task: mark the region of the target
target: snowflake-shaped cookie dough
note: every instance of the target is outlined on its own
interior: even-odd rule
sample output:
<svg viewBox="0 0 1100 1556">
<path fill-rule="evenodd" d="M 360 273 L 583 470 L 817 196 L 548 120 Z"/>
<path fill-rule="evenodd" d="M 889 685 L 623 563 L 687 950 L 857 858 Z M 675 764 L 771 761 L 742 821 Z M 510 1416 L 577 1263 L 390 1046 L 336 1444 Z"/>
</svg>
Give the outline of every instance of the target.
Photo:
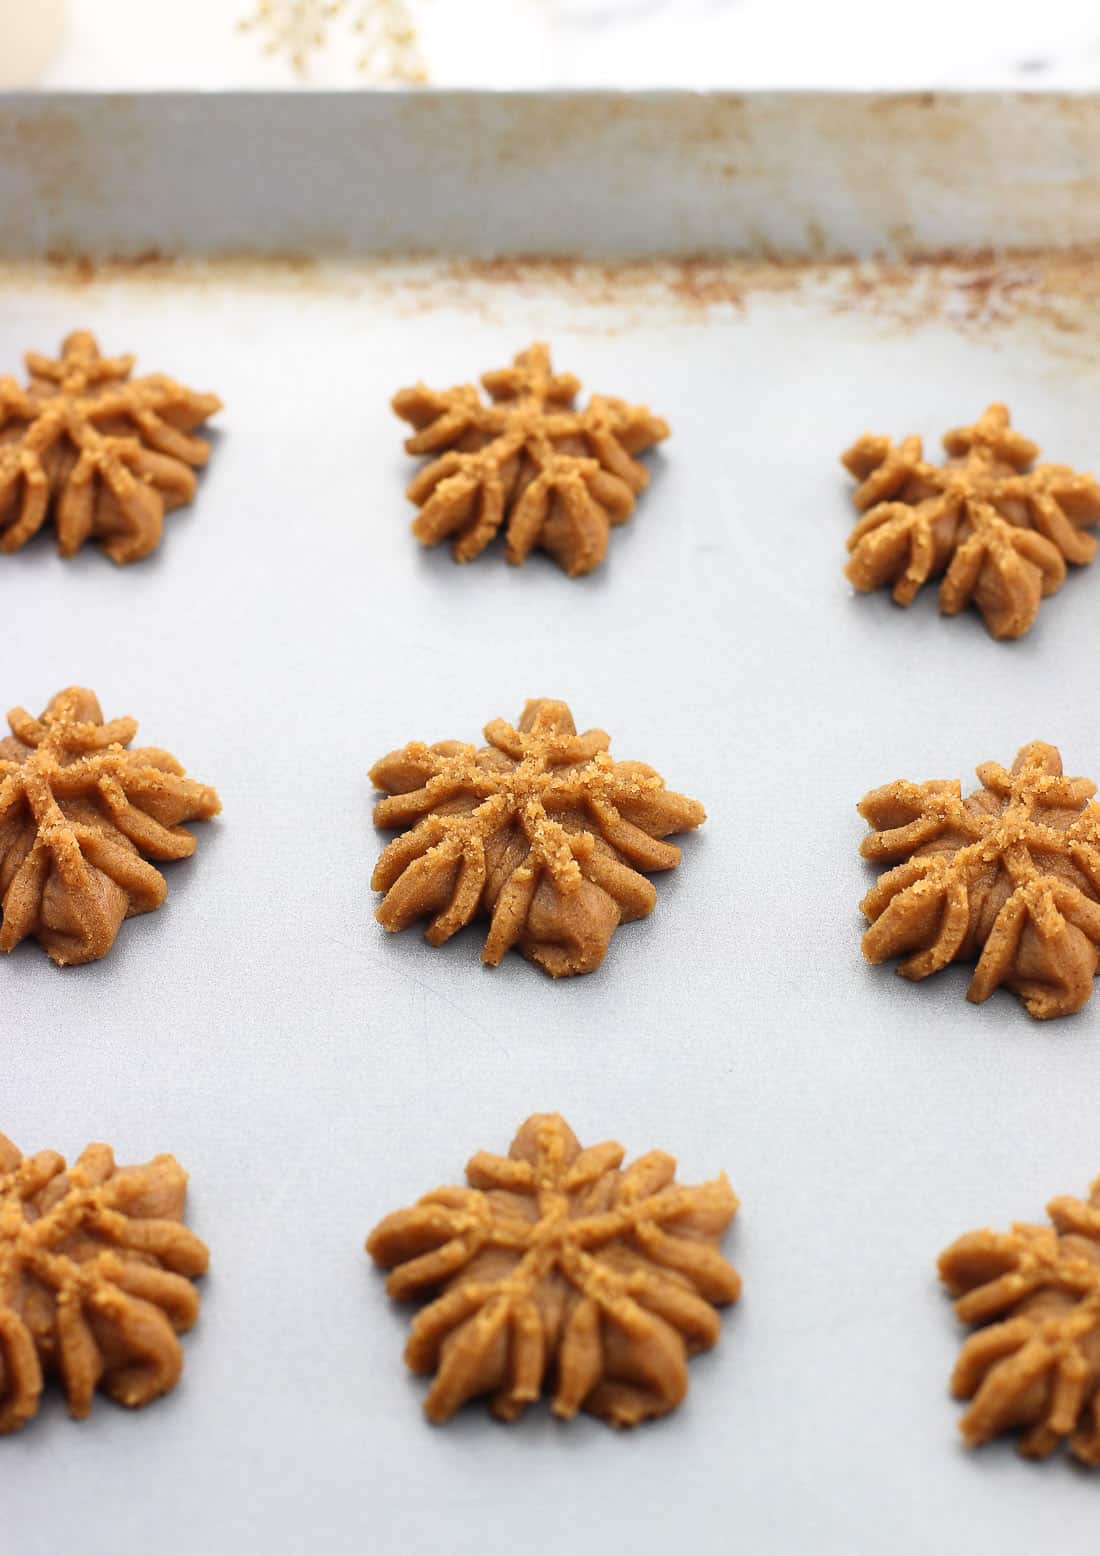
<svg viewBox="0 0 1100 1556">
<path fill-rule="evenodd" d="M 1010 772 L 992 761 L 976 769 L 982 788 L 963 799 L 959 781 L 895 782 L 868 793 L 858 810 L 875 830 L 864 839 L 860 852 L 874 863 L 894 864 L 863 899 L 862 909 L 871 924 L 863 939 L 864 955 L 874 963 L 903 955 L 898 971 L 907 978 L 923 979 L 954 961 L 978 960 L 967 997 L 980 1004 L 1002 983 L 1018 995 L 1035 1018 L 1044 1019 L 1077 1011 L 1090 997 L 1100 944 L 1100 805 L 1091 802 L 1097 786 L 1089 779 L 1063 777 L 1060 755 L 1055 747 L 1034 741 L 1021 749 Z"/>
<path fill-rule="evenodd" d="M 7 715 L 12 734 L 0 741 L 0 948 L 9 953 L 28 935 L 37 938 L 58 965 L 86 963 L 107 954 L 125 918 L 160 907 L 167 890 L 165 879 L 146 859 L 173 860 L 192 855 L 196 839 L 179 823 L 210 818 L 221 809 L 216 791 L 187 777 L 174 756 L 155 748 L 127 749 L 139 726 L 129 717 L 104 724 L 99 704 L 93 692 L 71 687 L 55 696 L 39 720 L 20 707 Z"/>
<path fill-rule="evenodd" d="M 115 563 L 129 563 L 148 555 L 161 541 L 164 513 L 192 500 L 195 490 L 194 468 L 205 465 L 210 450 L 206 442 L 190 434 L 222 406 L 217 396 L 192 392 L 160 374 L 132 380 L 133 357 L 102 358 L 93 335 L 80 331 L 66 337 L 59 361 L 28 352 L 26 360 L 30 383 L 23 389 L 14 378 L 0 378 L 0 551 L 11 553 L 23 546 L 49 519 L 55 523 L 59 553 L 70 558 L 92 537 Z"/>
<path fill-rule="evenodd" d="M 527 703 L 518 728 L 496 719 L 483 730 L 489 744 L 481 750 L 454 740 L 429 746 L 416 741 L 380 760 L 370 773 L 373 784 L 389 796 L 377 802 L 375 826 L 403 831 L 381 854 L 372 879 L 373 889 L 387 893 L 376 915 L 386 930 L 400 931 L 422 916 L 431 915 L 426 939 L 439 946 L 479 914 L 491 919 L 481 960 L 495 967 L 513 945 L 554 977 L 589 972 L 600 966 L 617 925 L 648 915 L 657 900 L 653 885 L 639 872 L 671 869 L 680 862 L 680 849 L 663 838 L 701 825 L 706 815 L 700 803 L 666 789 L 662 777 L 642 762 L 614 762 L 608 753 L 610 737 L 599 729 L 578 735 L 566 704 L 541 698 Z"/>
<path fill-rule="evenodd" d="M 208 1249 L 182 1222 L 187 1176 L 172 1155 L 160 1155 L 143 1166 L 117 1167 L 108 1145 L 89 1145 L 70 1169 L 57 1153 L 46 1151 L 26 1158 L 0 1133 L 0 1434 L 15 1431 L 37 1412 L 45 1375 L 55 1374 L 64 1387 L 73 1418 L 88 1416 L 97 1387 L 125 1406 L 141 1407 L 169 1391 L 179 1379 L 184 1359 L 177 1335 L 188 1330 L 198 1317 L 199 1299 L 191 1280 L 207 1270 Z"/>
<path fill-rule="evenodd" d="M 553 1381 L 552 1411 L 565 1419 L 584 1409 L 619 1427 L 633 1425 L 675 1409 L 688 1390 L 687 1357 L 715 1345 L 721 1329 L 715 1306 L 737 1301 L 741 1280 L 718 1249 L 739 1204 L 724 1174 L 697 1188 L 675 1183 L 676 1159 L 654 1150 L 622 1171 L 623 1148 L 611 1141 L 584 1149 L 560 1115 L 534 1115 L 521 1127 L 506 1158 L 481 1151 L 466 1165 L 467 1187 L 442 1187 L 381 1221 L 366 1246 L 375 1262 L 390 1271 L 386 1291 L 399 1300 L 439 1293 L 413 1320 L 405 1361 L 417 1373 L 436 1375 L 424 1406 L 431 1421 L 444 1422 L 471 1397 L 488 1394 L 494 1415 L 512 1421 L 541 1394 L 548 1375 Z"/>
<path fill-rule="evenodd" d="M 1045 1458 L 1066 1438 L 1072 1455 L 1087 1465 L 1100 1467 L 1100 1179 L 1092 1187 L 1088 1202 L 1069 1196 L 1056 1197 L 1046 1208 L 1053 1227 L 1019 1223 L 1002 1235 L 987 1229 L 963 1235 L 941 1255 L 938 1268 L 962 1322 L 983 1326 L 964 1343 L 951 1381 L 955 1397 L 972 1401 L 960 1424 L 966 1443 L 975 1447 L 1006 1431 L 1024 1428 L 1018 1450 L 1028 1458 Z"/>
<path fill-rule="evenodd" d="M 1034 464 L 1039 447 L 1011 428 L 1006 406 L 992 403 L 974 425 L 949 431 L 942 440 L 949 458 L 942 467 L 924 461 L 921 439 L 912 435 L 896 446 L 889 438 L 865 434 L 841 457 L 845 466 L 860 482 L 853 501 L 863 515 L 849 535 L 847 576 L 861 593 L 892 585 L 895 602 L 908 606 L 928 579 L 943 574 L 939 607 L 952 616 L 973 602 L 994 638 L 1019 638 L 1031 628 L 1042 597 L 1056 592 L 1066 577 L 1066 562 L 1082 565 L 1092 561 L 1098 542 L 1083 530 L 1100 521 L 1100 484 L 1062 465 Z"/>
<path fill-rule="evenodd" d="M 584 410 L 573 408 L 581 384 L 573 375 L 552 373 L 548 346 L 538 343 L 517 355 L 511 368 L 485 373 L 481 380 L 491 400 L 486 404 L 473 384 L 437 392 L 421 383 L 396 394 L 393 409 L 416 430 L 404 445 L 409 453 L 436 455 L 411 483 L 407 495 L 420 509 L 412 531 L 426 547 L 450 537 L 456 562 L 477 558 L 504 524 L 507 560 L 521 564 L 536 545 L 551 554 L 571 577 L 591 572 L 604 558 L 611 526 L 625 523 L 649 478 L 644 467 L 633 457 L 668 436 L 668 425 L 645 409 L 614 398 L 593 396 Z"/>
</svg>

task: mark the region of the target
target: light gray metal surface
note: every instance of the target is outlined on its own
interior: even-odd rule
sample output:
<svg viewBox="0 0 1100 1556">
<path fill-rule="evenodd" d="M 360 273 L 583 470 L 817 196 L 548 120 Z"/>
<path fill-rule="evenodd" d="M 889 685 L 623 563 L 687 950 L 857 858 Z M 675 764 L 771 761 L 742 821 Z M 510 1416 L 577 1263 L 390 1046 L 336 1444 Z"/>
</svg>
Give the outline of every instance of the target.
<svg viewBox="0 0 1100 1556">
<path fill-rule="evenodd" d="M 686 254 L 715 251 L 808 256 L 1095 244 L 1100 238 L 1100 97 L 1070 93 L 586 92 L 490 93 L 452 90 L 405 93 L 15 94 L 0 97 L 0 254 L 7 256 L 318 252 L 610 255 Z"/>
<path fill-rule="evenodd" d="M 860 795 L 894 776 L 960 776 L 1038 736 L 1061 744 L 1072 772 L 1100 770 L 1095 710 L 1098 573 L 1076 572 L 1021 644 L 994 644 L 975 618 L 941 621 L 930 596 L 907 612 L 852 594 L 839 571 L 851 511 L 837 453 L 864 428 L 934 437 L 1002 395 L 1051 459 L 1098 463 L 1093 351 L 1035 322 L 967 334 L 939 316 L 907 331 L 798 292 L 761 291 L 742 309 L 705 309 L 654 288 L 643 304 L 543 287 L 520 269 L 512 282 L 449 287 L 427 308 L 386 271 L 295 278 L 256 271 L 70 284 L 22 273 L 0 280 L 0 373 L 77 326 L 226 401 L 217 448 L 194 507 L 170 517 L 163 549 L 124 571 L 90 551 L 64 564 L 45 541 L 0 562 L 5 701 L 38 710 L 57 687 L 83 681 L 222 792 L 224 818 L 199 828 L 196 859 L 168 867 L 168 905 L 126 926 L 105 962 L 61 973 L 28 946 L 1 965 L 0 1126 L 27 1150 L 110 1139 L 124 1161 L 171 1149 L 192 1173 L 191 1220 L 214 1254 L 180 1389 L 140 1415 L 98 1401 L 88 1423 L 71 1424 L 56 1394 L 27 1430 L 0 1445 L 0 1545 L 26 1556 L 159 1556 L 445 1551 L 458 1556 L 686 1549 L 707 1556 L 959 1550 L 1026 1556 L 1051 1540 L 1073 1556 L 1095 1549 L 1095 1485 L 1061 1461 L 1029 1468 L 1003 1446 L 966 1456 L 945 1385 L 961 1334 L 934 1279 L 935 1253 L 963 1229 L 1036 1216 L 1053 1192 L 1081 1192 L 1097 1169 L 1098 1010 L 1040 1027 L 1005 993 L 974 1009 L 959 970 L 916 988 L 860 960 Z M 475 1148 L 503 1148 L 528 1112 L 559 1108 L 583 1138 L 674 1151 L 686 1182 L 726 1169 L 743 1204 L 726 1247 L 746 1283 L 716 1351 L 694 1362 L 689 1400 L 670 1420 L 621 1437 L 586 1419 L 565 1428 L 537 1408 L 512 1429 L 471 1408 L 444 1431 L 427 1427 L 400 1357 L 409 1313 L 390 1306 L 361 1246 L 378 1216 L 457 1176 Z M 567 697 L 580 724 L 607 727 L 617 755 L 649 761 L 710 811 L 647 921 L 621 930 L 597 975 L 555 984 L 516 957 L 485 970 L 474 931 L 435 951 L 414 932 L 387 938 L 372 919 L 369 763 L 408 738 L 468 737 L 533 694 Z M 502 362 L 536 335 L 591 389 L 645 399 L 674 425 L 648 492 L 599 573 L 573 583 L 543 558 L 512 571 L 496 551 L 465 570 L 413 544 L 402 488 L 410 470 L 387 396 L 416 376 L 447 385 Z"/>
</svg>

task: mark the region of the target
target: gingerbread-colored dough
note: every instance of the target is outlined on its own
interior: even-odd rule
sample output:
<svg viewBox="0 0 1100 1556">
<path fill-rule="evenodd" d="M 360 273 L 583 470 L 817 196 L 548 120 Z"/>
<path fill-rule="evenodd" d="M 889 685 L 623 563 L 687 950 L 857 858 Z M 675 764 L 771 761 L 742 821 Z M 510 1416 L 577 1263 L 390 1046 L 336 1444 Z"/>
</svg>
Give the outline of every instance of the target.
<svg viewBox="0 0 1100 1556">
<path fill-rule="evenodd" d="M 1076 1012 L 1090 997 L 1100 944 L 1100 805 L 1091 802 L 1097 786 L 1089 779 L 1063 777 L 1060 755 L 1055 747 L 1035 741 L 1021 749 L 1010 772 L 992 761 L 976 769 L 982 787 L 964 799 L 959 781 L 896 782 L 870 792 L 858 808 L 874 831 L 864 839 L 860 852 L 871 862 L 892 865 L 860 905 L 871 924 L 863 939 L 864 954 L 872 963 L 903 956 L 898 972 L 909 979 L 923 979 L 954 961 L 977 961 L 967 998 L 980 1004 L 1002 983 L 1019 996 L 1034 1017 L 1044 1019 Z"/>
<path fill-rule="evenodd" d="M 1018 1450 L 1028 1458 L 1045 1458 L 1065 1439 L 1073 1456 L 1088 1466 L 1100 1466 L 1100 1180 L 1096 1180 L 1087 1202 L 1070 1196 L 1057 1197 L 1046 1207 L 1053 1227 L 1018 1223 L 1003 1235 L 987 1229 L 963 1235 L 940 1256 L 938 1271 L 955 1301 L 955 1311 L 962 1322 L 982 1326 L 963 1345 L 950 1384 L 955 1397 L 971 1402 L 959 1425 L 966 1443 L 975 1447 L 1002 1433 L 1022 1429 Z"/>
<path fill-rule="evenodd" d="M 992 403 L 974 425 L 949 431 L 943 439 L 949 460 L 941 467 L 924 461 L 920 437 L 910 436 L 897 446 L 887 437 L 865 434 L 842 457 L 843 464 L 860 482 L 853 501 L 863 515 L 849 536 L 847 577 L 862 593 L 891 585 L 896 603 L 907 607 L 930 578 L 942 576 L 940 610 L 952 616 L 973 603 L 994 638 L 1019 638 L 1033 625 L 1042 597 L 1056 592 L 1066 577 L 1066 565 L 1092 562 L 1098 542 L 1084 530 L 1100 521 L 1100 484 L 1062 465 L 1034 464 L 1039 447 L 1010 427 L 1006 406 Z"/>
<path fill-rule="evenodd" d="M 55 695 L 39 720 L 20 707 L 7 715 L 12 734 L 0 742 L 0 950 L 9 952 L 28 936 L 36 938 L 59 965 L 86 963 L 101 958 L 110 949 L 125 918 L 160 907 L 167 890 L 165 879 L 146 859 L 173 860 L 191 856 L 196 840 L 180 823 L 211 818 L 221 809 L 214 789 L 188 778 L 174 756 L 155 748 L 127 749 L 138 728 L 133 718 L 122 718 L 105 724 L 94 692 L 74 687 Z"/>
<path fill-rule="evenodd" d="M 467 1187 L 442 1187 L 381 1221 L 366 1242 L 370 1256 L 390 1273 L 386 1289 L 394 1299 L 434 1297 L 413 1320 L 405 1360 L 416 1373 L 435 1374 L 424 1408 L 432 1422 L 444 1422 L 474 1396 L 488 1395 L 494 1415 L 511 1422 L 550 1385 L 554 1415 L 572 1419 L 582 1408 L 616 1426 L 631 1426 L 673 1410 L 688 1392 L 688 1356 L 714 1346 L 721 1332 L 717 1306 L 737 1301 L 742 1283 L 718 1249 L 739 1204 L 724 1174 L 699 1187 L 675 1183 L 676 1159 L 655 1150 L 622 1170 L 624 1149 L 613 1141 L 583 1149 L 560 1115 L 534 1115 L 521 1127 L 506 1158 L 480 1151 L 466 1166 Z"/>
<path fill-rule="evenodd" d="M 640 872 L 666 870 L 678 865 L 682 852 L 663 838 L 701 825 L 706 815 L 700 803 L 666 789 L 662 777 L 644 763 L 612 761 L 609 735 L 598 729 L 578 735 L 568 707 L 557 700 L 528 701 L 518 727 L 497 719 L 485 727 L 486 748 L 446 740 L 431 746 L 416 741 L 381 759 L 370 772 L 372 783 L 388 795 L 375 806 L 375 826 L 403 831 L 380 855 L 371 885 L 386 894 L 376 916 L 388 931 L 402 930 L 421 917 L 431 916 L 426 939 L 438 946 L 479 915 L 491 920 L 481 959 L 495 967 L 512 946 L 555 977 L 590 972 L 601 964 L 617 925 L 648 915 L 657 900 L 653 885 Z"/>
<path fill-rule="evenodd" d="M 74 1419 L 88 1416 L 97 1388 L 129 1408 L 146 1405 L 175 1387 L 184 1362 L 178 1335 L 190 1329 L 199 1314 L 199 1298 L 192 1281 L 208 1269 L 206 1246 L 183 1223 L 187 1176 L 172 1155 L 159 1155 L 143 1166 L 117 1167 L 110 1146 L 90 1144 L 71 1168 L 52 1150 L 27 1158 L 0 1133 L 0 1433 L 14 1432 L 37 1413 L 46 1376 L 58 1376 Z"/>
<path fill-rule="evenodd" d="M 207 463 L 209 444 L 191 434 L 222 406 L 216 395 L 192 392 L 161 374 L 130 380 L 133 357 L 101 358 L 95 338 L 84 330 L 67 336 L 59 361 L 30 352 L 25 358 L 30 381 L 24 389 L 11 377 L 0 379 L 0 552 L 15 552 L 52 519 L 61 555 L 71 557 L 91 538 L 115 563 L 129 563 L 143 558 L 161 542 L 164 513 L 190 501 L 195 491 L 194 469 Z"/>
<path fill-rule="evenodd" d="M 437 392 L 421 383 L 399 392 L 392 401 L 395 412 L 416 429 L 405 445 L 408 453 L 434 456 L 408 487 L 408 496 L 420 510 L 412 531 L 426 547 L 450 537 L 455 560 L 463 563 L 478 556 L 504 525 L 508 561 L 522 564 L 535 546 L 546 550 L 571 577 L 588 573 L 604 559 L 611 527 L 630 519 L 636 498 L 648 483 L 646 468 L 633 457 L 668 436 L 668 425 L 643 407 L 596 395 L 583 410 L 573 406 L 581 384 L 570 374 L 553 374 L 548 346 L 537 343 L 516 356 L 512 367 L 481 375 L 491 402 L 486 404 L 473 384 Z"/>
</svg>

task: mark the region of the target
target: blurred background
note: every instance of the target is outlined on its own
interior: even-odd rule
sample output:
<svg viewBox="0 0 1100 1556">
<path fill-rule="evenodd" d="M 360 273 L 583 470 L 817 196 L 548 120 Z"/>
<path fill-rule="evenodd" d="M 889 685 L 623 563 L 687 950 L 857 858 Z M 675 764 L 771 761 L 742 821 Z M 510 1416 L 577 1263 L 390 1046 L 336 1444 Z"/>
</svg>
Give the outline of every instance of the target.
<svg viewBox="0 0 1100 1556">
<path fill-rule="evenodd" d="M 0 86 L 33 85 L 57 89 L 222 88 L 321 86 L 360 89 L 424 80 L 438 86 L 532 87 L 593 85 L 710 87 L 807 86 L 859 87 L 1100 85 L 1100 6 L 1093 0 L 926 0 L 917 5 L 887 0 L 609 0 L 326 0 L 0 0 Z"/>
</svg>

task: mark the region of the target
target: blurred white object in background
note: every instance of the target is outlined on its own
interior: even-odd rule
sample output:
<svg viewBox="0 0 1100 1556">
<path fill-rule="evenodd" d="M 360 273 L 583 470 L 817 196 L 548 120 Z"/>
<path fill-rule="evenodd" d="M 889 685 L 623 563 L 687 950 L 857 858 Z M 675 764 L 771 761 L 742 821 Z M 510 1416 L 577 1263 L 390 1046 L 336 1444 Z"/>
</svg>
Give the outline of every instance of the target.
<svg viewBox="0 0 1100 1556">
<path fill-rule="evenodd" d="M 402 0 L 415 24 L 428 77 L 433 85 L 502 88 L 562 86 L 903 89 L 907 88 L 1100 86 L 1100 6 L 1089 0 L 920 0 L 802 0 Z M 284 54 L 265 54 L 262 37 L 239 31 L 238 22 L 256 11 L 262 0 L 71 0 L 64 46 L 38 83 L 47 87 L 103 90 L 295 87 L 304 84 Z M 307 85 L 359 90 L 372 84 L 356 66 L 361 54 L 352 31 L 335 18 L 329 45 L 310 58 Z M 0 0 L 0 80 L 8 66 L 6 30 L 30 24 L 45 29 L 62 0 Z M 271 0 L 272 9 L 286 10 L 293 0 Z M 344 11 L 353 13 L 360 0 L 347 0 Z"/>
<path fill-rule="evenodd" d="M 35 83 L 58 52 L 64 32 L 66 0 L 0 0 L 0 88 L 27 86 Z"/>
</svg>

